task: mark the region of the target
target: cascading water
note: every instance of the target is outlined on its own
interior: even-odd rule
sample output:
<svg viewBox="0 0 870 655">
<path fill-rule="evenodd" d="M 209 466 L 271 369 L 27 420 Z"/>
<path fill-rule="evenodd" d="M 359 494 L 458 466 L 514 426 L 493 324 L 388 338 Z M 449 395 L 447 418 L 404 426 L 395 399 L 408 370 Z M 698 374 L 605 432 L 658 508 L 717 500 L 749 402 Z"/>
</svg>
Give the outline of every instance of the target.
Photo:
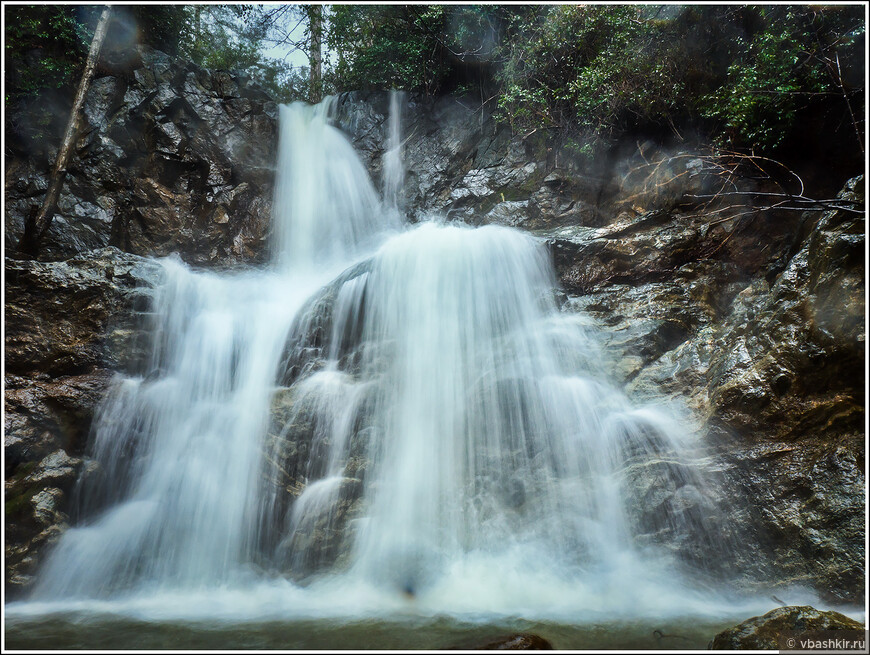
<svg viewBox="0 0 870 655">
<path fill-rule="evenodd" d="M 691 444 L 665 411 L 635 407 L 594 368 L 594 346 L 579 329 L 565 330 L 553 302 L 554 279 L 547 251 L 529 235 L 497 226 L 479 228 L 425 223 L 386 242 L 366 265 L 339 284 L 333 305 L 316 303 L 303 313 L 290 342 L 303 352 L 310 333 L 331 320 L 318 313 L 333 311 L 320 370 L 301 376 L 290 389 L 293 408 L 277 428 L 270 458 L 277 472 L 288 471 L 300 450 L 312 453 L 302 477 L 307 483 L 297 497 L 275 484 L 267 524 L 275 530 L 279 558 L 291 573 L 321 580 L 339 575 L 455 609 L 474 599 L 466 610 L 524 607 L 530 593 L 590 608 L 611 597 L 614 611 L 630 597 L 633 612 L 643 589 L 659 604 L 674 601 L 669 592 L 687 590 L 675 581 L 673 563 L 660 552 L 634 544 L 638 518 L 631 483 L 634 468 L 666 463 L 656 471 L 685 494 L 703 495 L 703 486 L 683 460 Z M 701 514 L 667 516 L 682 531 L 708 543 L 712 560 L 718 553 Z M 471 590 L 500 588 L 498 596 Z"/>
<path fill-rule="evenodd" d="M 265 428 L 276 361 L 294 309 L 304 298 L 293 299 L 276 284 L 277 279 L 266 274 L 228 278 L 210 274 L 195 274 L 175 259 L 164 260 L 164 283 L 155 302 L 158 341 L 147 377 L 120 379 L 102 408 L 94 435 L 93 456 L 101 469 L 81 483 L 82 513 L 87 516 L 94 505 L 108 505 L 102 514 L 67 532 L 47 562 L 34 593 L 34 597 L 103 596 L 151 587 L 181 586 L 198 587 L 227 582 L 246 558 L 255 527 L 257 478 L 260 465 L 260 436 Z"/>
<path fill-rule="evenodd" d="M 329 121 L 329 102 L 314 108 L 300 104 L 282 106 L 279 169 L 275 195 L 275 270 L 232 275 L 193 272 L 174 257 L 163 261 L 163 283 L 154 302 L 156 344 L 148 371 L 144 377 L 121 378 L 102 408 L 94 432 L 92 455 L 100 469 L 80 484 L 83 524 L 68 531 L 43 567 L 33 598 L 90 597 L 135 593 L 154 588 L 199 588 L 239 581 L 251 563 L 257 540 L 262 443 L 268 422 L 270 399 L 282 347 L 294 315 L 307 297 L 357 255 L 362 244 L 394 225 L 395 215 L 381 219 L 378 198 L 350 144 Z"/>
<path fill-rule="evenodd" d="M 401 131 L 403 93 L 398 91 L 392 91 L 390 95 L 390 104 L 387 147 L 383 157 L 383 197 L 386 205 L 401 214 L 404 207 L 403 189 L 405 180 L 404 167 L 402 129 Z"/>
<path fill-rule="evenodd" d="M 96 419 L 91 454 L 98 467 L 80 480 L 80 522 L 65 533 L 41 570 L 30 607 L 86 601 L 127 602 L 148 615 L 191 614 L 244 616 L 339 616 L 398 613 L 530 616 L 578 621 L 578 611 L 620 616 L 716 611 L 722 600 L 694 588 L 679 572 L 666 540 L 695 540 L 713 560 L 722 537 L 708 523 L 713 504 L 691 462 L 698 444 L 662 409 L 635 406 L 606 379 L 593 333 L 556 309 L 554 276 L 546 248 L 526 233 L 499 227 L 472 228 L 432 221 L 398 230 L 403 168 L 396 95 L 381 202 L 347 139 L 330 122 L 330 104 L 283 106 L 274 211 L 273 266 L 267 271 L 229 275 L 192 271 L 176 259 L 163 260 L 164 282 L 155 299 L 156 344 L 146 375 L 120 378 Z M 685 498 L 685 512 L 666 512 L 646 505 L 650 479 Z"/>
<path fill-rule="evenodd" d="M 393 212 L 384 212 L 366 171 L 347 139 L 330 121 L 335 98 L 329 98 L 314 107 L 298 104 L 280 106 L 280 123 L 281 129 L 273 210 L 273 261 L 303 273 L 332 265 L 346 263 L 365 246 L 376 244 L 377 237 L 385 227 L 398 227 L 399 222 Z"/>
</svg>

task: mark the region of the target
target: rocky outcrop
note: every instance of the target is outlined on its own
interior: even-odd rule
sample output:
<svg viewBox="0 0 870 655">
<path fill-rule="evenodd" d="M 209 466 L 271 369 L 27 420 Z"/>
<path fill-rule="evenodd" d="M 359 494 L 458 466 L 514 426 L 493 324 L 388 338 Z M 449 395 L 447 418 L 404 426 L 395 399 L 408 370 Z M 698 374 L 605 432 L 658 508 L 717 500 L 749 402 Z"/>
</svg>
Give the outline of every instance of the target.
<svg viewBox="0 0 870 655">
<path fill-rule="evenodd" d="M 64 373 L 85 371 L 99 365 L 121 367 L 141 353 L 132 344 L 138 341 L 137 326 L 128 310 L 143 311 L 149 307 L 150 289 L 159 274 L 159 266 L 152 261 L 108 247 L 62 262 L 40 262 L 29 260 L 7 260 L 5 270 L 6 314 L 7 324 L 5 351 L 7 373 L 39 372 L 55 376 Z"/>
<path fill-rule="evenodd" d="M 836 634 L 836 637 L 852 640 L 863 640 L 865 636 L 864 625 L 836 611 L 821 611 L 809 606 L 790 606 L 778 608 L 759 617 L 754 617 L 717 634 L 708 647 L 715 650 L 802 650 L 799 646 L 800 639 L 829 639 L 834 637 L 829 631 L 848 631 Z M 828 634 L 817 634 L 823 631 Z"/>
<path fill-rule="evenodd" d="M 42 550 L 56 539 L 66 525 L 74 483 L 86 462 L 83 457 L 94 412 L 116 370 L 135 368 L 148 354 L 144 348 L 146 337 L 140 316 L 150 308 L 151 290 L 159 278 L 159 268 L 154 262 L 109 247 L 61 262 L 6 260 L 5 422 L 4 427 L 6 535 L 5 547 L 7 592 L 12 594 L 29 583 Z"/>
<path fill-rule="evenodd" d="M 572 143 L 560 143 L 558 136 L 539 129 L 524 135 L 513 135 L 509 127 L 494 120 L 492 108 L 470 99 L 447 96 L 432 98 L 413 96 L 402 99 L 403 156 L 405 161 L 404 206 L 411 221 L 417 221 L 434 214 L 476 225 L 493 223 L 530 230 L 550 230 L 561 227 L 599 227 L 611 224 L 616 217 L 643 215 L 648 210 L 670 209 L 684 203 L 687 198 L 722 186 L 717 173 L 693 152 L 669 153 L 648 142 L 619 144 L 608 155 L 595 159 L 579 152 Z M 351 140 L 377 183 L 382 184 L 389 134 L 390 97 L 384 92 L 353 92 L 339 95 L 335 119 Z"/>
<path fill-rule="evenodd" d="M 361 355 L 362 307 L 346 308 L 350 316 L 335 316 L 337 299 L 343 286 L 367 274 L 372 263 L 368 259 L 350 268 L 313 296 L 299 311 L 290 330 L 279 367 L 279 385 L 272 398 L 271 419 L 265 446 L 266 476 L 275 495 L 270 514 L 263 523 L 267 526 L 266 549 L 284 563 L 283 572 L 301 579 L 333 566 L 350 553 L 352 520 L 361 515 L 363 482 L 370 463 L 367 450 L 371 415 L 361 405 L 348 446 L 348 464 L 338 477 L 326 468 L 333 437 L 330 427 L 344 409 L 344 400 L 319 388 L 310 376 L 323 368 L 333 349 L 339 360 L 339 376 L 355 372 Z M 291 525 L 288 520 L 295 506 L 306 491 L 316 497 L 320 512 L 312 512 L 304 523 Z M 292 541 L 283 538 L 292 533 Z"/>
<path fill-rule="evenodd" d="M 457 645 L 449 647 L 448 650 L 553 650 L 552 644 L 547 640 L 537 635 L 526 633 L 518 633 L 514 634 L 496 637 L 491 639 L 484 643 L 480 643 L 472 645 Z"/>
<path fill-rule="evenodd" d="M 189 263 L 214 266 L 262 260 L 268 224 L 277 140 L 277 107 L 269 96 L 242 76 L 220 71 L 209 71 L 172 59 L 164 54 L 140 45 L 122 66 L 104 68 L 92 82 L 85 100 L 79 136 L 53 221 L 40 253 L 43 259 L 58 260 L 109 244 L 140 255 L 166 255 L 176 251 Z M 13 156 L 7 158 L 6 199 L 6 247 L 11 253 L 20 239 L 27 216 L 38 207 L 47 188 L 49 166 L 59 141 L 24 128 L 9 140 Z"/>
<path fill-rule="evenodd" d="M 783 585 L 811 583 L 829 600 L 859 602 L 864 593 L 864 380 L 864 215 L 839 209 L 805 217 L 808 231 L 783 271 L 769 280 L 761 276 L 751 277 L 717 321 L 701 326 L 638 373 L 629 386 L 635 390 L 664 390 L 686 399 L 706 422 L 708 441 L 718 450 L 729 488 L 735 493 L 743 509 L 734 520 L 749 531 L 742 543 L 741 568 L 759 570 L 760 577 Z M 851 180 L 840 196 L 863 202 L 863 178 Z"/>
<path fill-rule="evenodd" d="M 613 192 L 607 180 L 588 171 L 559 169 L 552 153 L 542 141 L 513 138 L 506 126 L 496 124 L 489 111 L 457 98 L 446 96 L 434 99 L 412 98 L 403 103 L 402 130 L 405 140 L 405 165 L 404 203 L 410 220 L 417 221 L 435 213 L 473 224 L 495 223 L 530 229 L 563 225 L 597 225 L 603 220 L 596 201 L 599 196 Z M 348 134 L 377 182 L 382 177 L 384 156 L 388 141 L 389 102 L 386 93 L 351 93 L 342 95 L 337 106 L 337 121 Z"/>
<path fill-rule="evenodd" d="M 809 212 L 792 221 L 791 234 L 767 230 L 770 218 L 736 232 L 720 232 L 718 226 L 704 232 L 704 217 L 672 213 L 654 214 L 596 229 L 566 228 L 548 235 L 567 295 L 564 310 L 584 312 L 601 327 L 610 366 L 634 396 L 653 400 L 664 395 L 692 410 L 711 453 L 708 474 L 728 501 L 729 550 L 721 555 L 728 567 L 743 574 L 743 585 L 777 586 L 810 585 L 831 601 L 861 602 L 864 592 L 864 381 L 864 215 L 850 209 L 863 204 L 863 177 L 848 182 L 840 197 L 849 209 Z M 725 238 L 744 242 L 735 252 L 714 246 Z M 681 501 L 674 489 L 662 510 Z"/>
</svg>

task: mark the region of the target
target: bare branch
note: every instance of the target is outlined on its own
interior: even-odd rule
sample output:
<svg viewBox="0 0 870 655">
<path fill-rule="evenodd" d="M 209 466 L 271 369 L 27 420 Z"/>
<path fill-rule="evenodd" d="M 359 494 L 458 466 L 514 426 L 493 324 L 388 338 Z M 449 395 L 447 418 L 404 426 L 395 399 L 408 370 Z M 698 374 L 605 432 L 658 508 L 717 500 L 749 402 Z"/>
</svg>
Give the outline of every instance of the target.
<svg viewBox="0 0 870 655">
<path fill-rule="evenodd" d="M 859 146 L 863 156 L 865 152 L 863 143 L 856 119 L 850 103 L 848 97 L 842 78 L 842 75 L 840 66 L 839 53 L 836 53 L 837 81 L 842 91 L 842 94 L 852 120 Z"/>
</svg>

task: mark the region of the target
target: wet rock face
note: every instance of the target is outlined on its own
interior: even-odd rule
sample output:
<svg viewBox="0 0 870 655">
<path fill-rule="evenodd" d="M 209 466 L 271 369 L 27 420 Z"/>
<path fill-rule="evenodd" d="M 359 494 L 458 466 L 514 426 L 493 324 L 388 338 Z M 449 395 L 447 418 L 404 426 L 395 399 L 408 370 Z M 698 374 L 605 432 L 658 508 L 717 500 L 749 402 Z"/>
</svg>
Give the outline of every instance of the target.
<svg viewBox="0 0 870 655">
<path fill-rule="evenodd" d="M 98 366 L 122 367 L 142 354 L 140 337 L 136 333 L 135 312 L 146 311 L 150 303 L 151 289 L 159 276 L 157 264 L 140 257 L 120 252 L 117 248 L 109 247 L 61 262 L 43 262 L 7 259 L 5 271 L 6 313 L 6 371 L 13 373 L 38 372 L 54 376 L 86 371 Z"/>
<path fill-rule="evenodd" d="M 659 218 L 613 240 L 614 226 L 592 230 L 575 229 L 571 236 L 550 235 L 557 263 L 564 257 L 563 282 L 570 292 L 564 310 L 584 312 L 600 325 L 613 370 L 626 381 L 628 391 L 641 399 L 664 394 L 692 409 L 714 454 L 709 468 L 732 507 L 727 525 L 734 543 L 728 565 L 744 576 L 744 584 L 813 586 L 829 601 L 861 602 L 864 592 L 864 507 L 863 370 L 865 354 L 863 248 L 864 219 L 861 214 L 836 209 L 825 213 L 807 213 L 795 227 L 796 238 L 757 237 L 767 248 L 769 263 L 757 259 L 758 245 L 747 258 L 721 250 L 709 258 L 697 223 L 673 216 L 662 231 Z M 863 202 L 863 178 L 849 181 L 841 197 Z M 572 277 L 574 269 L 586 277 Z"/>
<path fill-rule="evenodd" d="M 630 384 L 635 391 L 658 388 L 683 397 L 705 418 L 710 442 L 718 448 L 728 485 L 744 508 L 735 527 L 748 530 L 738 566 L 784 585 L 809 584 L 831 601 L 859 602 L 864 593 L 864 411 L 863 363 L 865 358 L 863 244 L 864 217 L 844 210 L 806 217 L 811 223 L 809 234 L 802 240 L 784 270 L 769 281 L 756 275 L 735 296 L 720 320 L 706 325 L 643 369 Z M 855 179 L 848 184 L 842 195 L 863 200 L 863 180 Z"/>
<path fill-rule="evenodd" d="M 140 315 L 149 310 L 152 287 L 159 279 L 158 267 L 151 261 L 109 247 L 61 262 L 6 260 L 5 423 L 4 427 L 6 527 L 6 590 L 13 595 L 28 584 L 44 549 L 56 540 L 67 523 L 74 482 L 86 464 L 83 457 L 94 412 L 117 369 L 133 369 L 148 355 L 143 346 L 147 338 Z"/>
<path fill-rule="evenodd" d="M 277 139 L 277 106 L 265 93 L 241 76 L 180 63 L 159 52 L 139 46 L 135 57 L 116 72 L 94 78 L 86 96 L 81 130 L 55 216 L 42 248 L 41 258 L 55 260 L 109 245 L 141 255 L 164 255 L 178 251 L 190 264 L 209 265 L 259 261 L 264 258 Z M 14 153 L 7 177 L 6 247 L 14 248 L 20 238 L 27 214 L 40 203 L 48 185 L 48 170 L 56 152 L 46 152 L 44 159 L 27 151 Z"/>
<path fill-rule="evenodd" d="M 279 387 L 272 400 L 271 422 L 265 444 L 265 494 L 272 499 L 263 522 L 265 528 L 263 546 L 266 562 L 278 562 L 282 574 L 303 582 L 315 575 L 342 565 L 349 554 L 353 539 L 352 520 L 361 516 L 363 507 L 362 496 L 366 470 L 370 465 L 367 452 L 369 415 L 364 408 L 354 420 L 354 428 L 348 446 L 348 464 L 337 478 L 327 467 L 334 436 L 331 429 L 335 417 L 324 411 L 316 395 L 310 395 L 298 387 Z"/>
<path fill-rule="evenodd" d="M 365 476 L 370 466 L 369 439 L 372 428 L 371 397 L 354 404 L 345 393 L 337 396 L 318 386 L 316 376 L 333 357 L 338 367 L 331 374 L 351 379 L 359 373 L 364 310 L 363 293 L 358 304 L 339 311 L 337 300 L 346 285 L 364 284 L 371 266 L 371 260 L 365 260 L 347 270 L 313 296 L 300 311 L 289 332 L 278 374 L 280 385 L 273 396 L 269 429 L 265 445 L 266 495 L 273 499 L 263 523 L 267 527 L 264 546 L 268 561 L 279 561 L 282 573 L 301 581 L 344 563 L 353 542 L 353 520 L 362 514 Z M 336 446 L 335 423 L 343 421 L 348 401 L 351 409 L 348 440 L 343 446 L 348 464 L 339 472 L 330 469 L 331 453 Z"/>
<path fill-rule="evenodd" d="M 475 225 L 494 223 L 527 229 L 550 228 L 565 225 L 601 225 L 603 220 L 598 201 L 607 184 L 605 179 L 590 172 L 564 169 L 542 142 L 513 138 L 506 126 L 496 124 L 489 111 L 454 97 L 431 99 L 412 97 L 404 99 L 402 125 L 406 174 L 403 191 L 407 213 L 411 221 L 418 221 L 434 213 Z M 388 133 L 389 99 L 387 93 L 354 93 L 342 94 L 338 106 L 338 123 L 351 139 L 377 183 L 382 177 Z"/>
<path fill-rule="evenodd" d="M 349 315 L 337 318 L 335 314 L 335 307 L 339 293 L 346 284 L 365 279 L 371 267 L 371 260 L 365 260 L 347 270 L 319 291 L 301 308 L 290 329 L 279 369 L 279 383 L 287 386 L 323 367 L 332 349 L 339 360 L 339 368 L 344 371 L 355 372 L 360 358 L 361 333 L 364 321 L 364 304 L 350 308 Z"/>
<path fill-rule="evenodd" d="M 43 550 L 53 544 L 67 526 L 69 501 L 76 479 L 83 466 L 83 459 L 71 457 L 61 448 L 36 461 L 28 461 L 22 466 L 15 467 L 15 472 L 11 478 L 7 477 L 5 485 L 6 535 L 5 549 L 6 561 L 6 590 L 14 595 L 17 590 L 29 584 Z"/>
<path fill-rule="evenodd" d="M 854 631 L 855 639 L 864 639 L 864 625 L 840 613 L 833 611 L 821 611 L 809 606 L 789 606 L 776 609 L 760 617 L 753 617 L 736 626 L 723 631 L 716 635 L 711 642 L 709 648 L 716 650 L 761 650 L 800 649 L 788 643 L 788 638 L 792 636 L 798 638 L 828 638 L 832 635 L 818 635 L 818 631 Z"/>
</svg>

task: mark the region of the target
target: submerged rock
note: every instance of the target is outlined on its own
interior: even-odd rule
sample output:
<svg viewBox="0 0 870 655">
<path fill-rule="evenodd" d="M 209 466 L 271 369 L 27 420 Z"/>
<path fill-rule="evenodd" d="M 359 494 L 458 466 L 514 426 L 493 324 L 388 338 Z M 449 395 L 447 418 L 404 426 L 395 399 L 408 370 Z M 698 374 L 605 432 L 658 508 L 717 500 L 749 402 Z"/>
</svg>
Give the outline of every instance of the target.
<svg viewBox="0 0 870 655">
<path fill-rule="evenodd" d="M 864 639 L 864 625 L 838 612 L 832 611 L 821 611 L 809 606 L 789 606 L 775 609 L 759 617 L 754 617 L 717 634 L 708 647 L 715 650 L 797 650 L 793 644 L 788 643 L 788 638 L 803 635 L 806 639 L 818 631 L 856 631 L 855 639 Z M 816 635 L 820 638 L 832 635 Z"/>
<path fill-rule="evenodd" d="M 448 648 L 448 650 L 554 650 L 553 645 L 547 640 L 537 635 L 526 633 L 517 633 L 498 637 L 491 639 L 484 643 L 455 645 Z"/>
</svg>

